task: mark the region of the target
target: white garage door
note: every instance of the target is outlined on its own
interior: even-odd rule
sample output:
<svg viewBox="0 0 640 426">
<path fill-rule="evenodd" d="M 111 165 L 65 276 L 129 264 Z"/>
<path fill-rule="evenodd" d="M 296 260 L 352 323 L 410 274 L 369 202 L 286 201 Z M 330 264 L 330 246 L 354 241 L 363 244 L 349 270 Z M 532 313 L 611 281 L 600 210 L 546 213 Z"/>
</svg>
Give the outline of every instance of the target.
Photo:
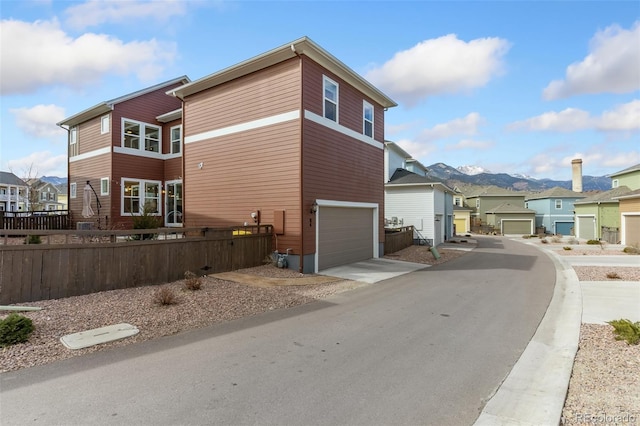
<svg viewBox="0 0 640 426">
<path fill-rule="evenodd" d="M 332 267 L 369 259 L 374 256 L 373 246 L 374 248 L 373 236 L 374 232 L 373 209 L 369 208 L 337 207 L 321 206 L 318 212 L 318 271 Z"/>
<path fill-rule="evenodd" d="M 624 225 L 625 230 L 624 235 L 624 241 L 625 245 L 640 244 L 640 215 L 623 215 Z"/>
</svg>

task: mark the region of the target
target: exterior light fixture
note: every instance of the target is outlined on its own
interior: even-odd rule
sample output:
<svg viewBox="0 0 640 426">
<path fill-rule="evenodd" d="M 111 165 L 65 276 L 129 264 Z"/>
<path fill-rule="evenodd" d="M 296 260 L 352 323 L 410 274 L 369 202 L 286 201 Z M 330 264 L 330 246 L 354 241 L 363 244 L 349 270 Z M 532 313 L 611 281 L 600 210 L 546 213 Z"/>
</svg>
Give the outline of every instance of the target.
<svg viewBox="0 0 640 426">
<path fill-rule="evenodd" d="M 310 213 L 315 214 L 318 210 L 318 206 L 317 202 L 314 202 L 311 207 L 310 212 Z"/>
</svg>

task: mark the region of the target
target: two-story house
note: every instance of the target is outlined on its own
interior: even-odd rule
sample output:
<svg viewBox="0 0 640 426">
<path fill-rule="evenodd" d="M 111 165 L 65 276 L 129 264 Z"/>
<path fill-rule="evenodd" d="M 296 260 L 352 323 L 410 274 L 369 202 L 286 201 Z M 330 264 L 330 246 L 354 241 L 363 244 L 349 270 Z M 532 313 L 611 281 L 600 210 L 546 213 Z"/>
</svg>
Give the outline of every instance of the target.
<svg viewBox="0 0 640 426">
<path fill-rule="evenodd" d="M 26 211 L 29 209 L 28 193 L 28 186 L 26 182 L 19 178 L 14 173 L 8 172 L 0 171 L 0 211 L 15 212 Z"/>
<path fill-rule="evenodd" d="M 487 225 L 487 212 L 504 204 L 508 204 L 512 206 L 525 208 L 525 193 L 512 191 L 494 186 L 489 186 L 481 188 L 466 196 L 466 202 L 468 207 L 472 209 L 471 216 L 472 226 Z"/>
<path fill-rule="evenodd" d="M 289 251 L 288 267 L 307 273 L 377 256 L 384 251 L 384 111 L 396 103 L 308 37 L 304 37 L 192 82 L 184 77 L 102 104 L 59 123 L 70 130 L 70 206 L 78 213 L 83 203 L 78 198 L 78 186 L 89 180 L 106 198 L 99 216 L 108 215 L 121 223 L 147 205 L 164 218 L 165 224 L 182 223 L 186 226 L 236 226 L 248 223 L 274 224 L 277 251 Z"/>
<path fill-rule="evenodd" d="M 31 179 L 26 182 L 28 184 L 29 188 L 30 210 L 35 211 L 49 211 L 62 210 L 64 205 L 59 200 L 60 189 L 57 186 L 49 182 L 44 181 L 40 179 Z"/>
<path fill-rule="evenodd" d="M 58 125 L 68 130 L 68 170 L 69 182 L 68 205 L 74 221 L 93 222 L 96 228 L 131 228 L 133 223 L 133 216 L 140 214 L 146 206 L 148 213 L 161 217 L 164 226 L 181 226 L 182 178 L 181 101 L 166 95 L 166 91 L 188 82 L 188 78 L 184 76 L 101 103 L 61 121 Z M 83 218 L 84 189 L 88 184 L 92 189 L 91 208 L 95 215 Z"/>
<path fill-rule="evenodd" d="M 574 203 L 582 199 L 586 198 L 586 195 L 560 187 L 556 187 L 542 192 L 529 195 L 525 198 L 525 206 L 530 209 L 535 210 L 536 214 L 535 219 L 535 225 L 537 230 L 547 233 L 566 236 L 575 235 L 574 228 Z"/>
</svg>

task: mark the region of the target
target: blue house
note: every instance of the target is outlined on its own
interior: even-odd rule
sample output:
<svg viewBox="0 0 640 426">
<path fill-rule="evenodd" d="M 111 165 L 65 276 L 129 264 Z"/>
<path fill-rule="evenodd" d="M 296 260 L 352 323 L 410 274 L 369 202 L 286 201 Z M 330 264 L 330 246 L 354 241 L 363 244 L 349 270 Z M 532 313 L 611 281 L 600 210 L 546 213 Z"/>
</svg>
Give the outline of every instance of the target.
<svg viewBox="0 0 640 426">
<path fill-rule="evenodd" d="M 544 227 L 545 233 L 549 233 L 559 235 L 574 235 L 574 202 L 578 201 L 586 197 L 586 195 L 559 187 L 556 187 L 540 193 L 533 194 L 525 198 L 525 206 L 530 209 L 536 211 L 536 229 Z"/>
</svg>

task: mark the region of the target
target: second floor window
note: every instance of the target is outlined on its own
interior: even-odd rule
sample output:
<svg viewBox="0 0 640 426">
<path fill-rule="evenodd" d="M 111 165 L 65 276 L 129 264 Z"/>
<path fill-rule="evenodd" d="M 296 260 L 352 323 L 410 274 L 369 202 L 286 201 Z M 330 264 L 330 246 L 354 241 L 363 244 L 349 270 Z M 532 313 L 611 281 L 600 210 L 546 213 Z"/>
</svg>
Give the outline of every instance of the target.
<svg viewBox="0 0 640 426">
<path fill-rule="evenodd" d="M 70 183 L 70 188 L 69 186 L 70 194 L 70 198 L 76 198 L 77 192 L 77 184 L 75 183 Z"/>
<path fill-rule="evenodd" d="M 160 127 L 145 123 L 124 119 L 122 129 L 123 127 L 122 146 L 127 148 L 136 149 L 153 152 L 160 152 Z"/>
<path fill-rule="evenodd" d="M 323 96 L 324 100 L 323 111 L 323 116 L 326 118 L 336 122 L 338 121 L 338 84 L 333 81 L 327 77 L 324 77 L 323 82 Z"/>
<path fill-rule="evenodd" d="M 70 128 L 69 135 L 69 156 L 74 156 L 78 155 L 78 143 L 77 145 L 78 138 L 78 134 L 77 127 L 75 126 Z"/>
<path fill-rule="evenodd" d="M 363 134 L 372 138 L 374 134 L 373 132 L 374 116 L 374 109 L 372 105 L 365 101 L 363 101 Z"/>
<path fill-rule="evenodd" d="M 181 126 L 175 126 L 170 129 L 171 149 L 171 154 L 180 153 L 181 149 Z"/>
<path fill-rule="evenodd" d="M 562 209 L 562 200 L 558 199 L 556 200 L 555 201 L 555 208 L 558 209 Z"/>
<path fill-rule="evenodd" d="M 109 115 L 106 115 L 101 117 L 101 134 L 104 134 L 109 133 L 110 123 L 110 119 Z"/>
</svg>

